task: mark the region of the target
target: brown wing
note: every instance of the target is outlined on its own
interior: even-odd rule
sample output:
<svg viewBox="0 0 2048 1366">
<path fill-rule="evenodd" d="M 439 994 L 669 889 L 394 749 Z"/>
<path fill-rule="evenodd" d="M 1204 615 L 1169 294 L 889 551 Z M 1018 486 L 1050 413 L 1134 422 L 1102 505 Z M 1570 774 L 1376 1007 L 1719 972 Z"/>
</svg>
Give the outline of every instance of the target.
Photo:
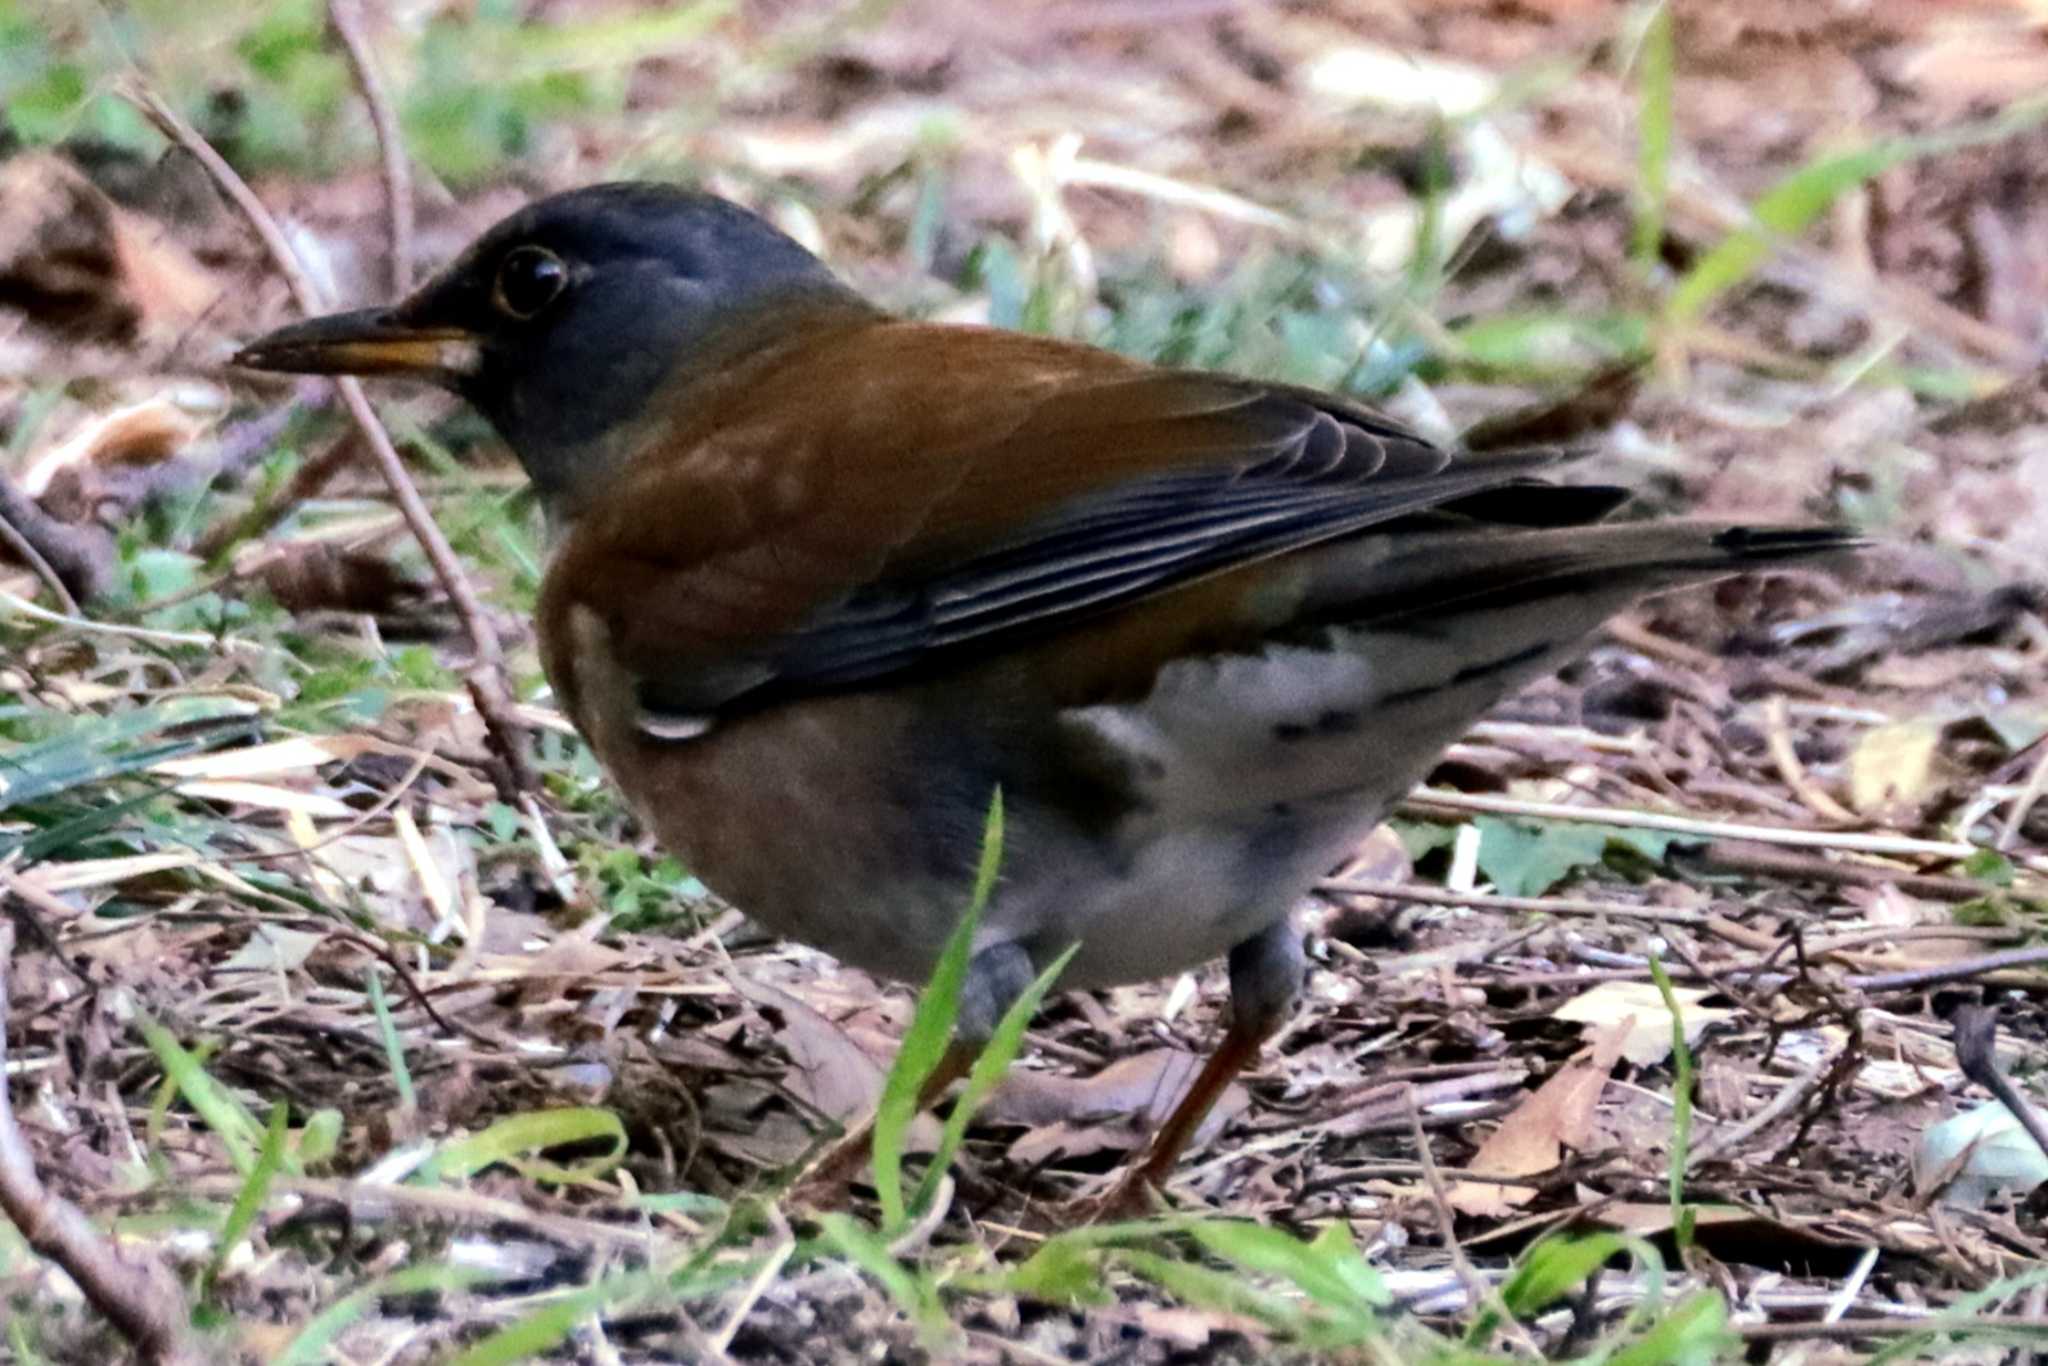
<svg viewBox="0 0 2048 1366">
<path fill-rule="evenodd" d="M 1356 403 L 1298 388 L 1141 366 L 1098 350 L 997 331 L 884 322 L 785 352 L 680 425 L 575 526 L 550 570 L 543 615 L 580 603 L 603 619 L 615 656 L 637 679 L 648 711 L 702 717 L 724 708 L 863 684 L 1026 637 L 1055 633 L 1107 610 L 1218 573 L 1511 483 L 1560 458 L 1553 450 L 1456 457 Z"/>
</svg>

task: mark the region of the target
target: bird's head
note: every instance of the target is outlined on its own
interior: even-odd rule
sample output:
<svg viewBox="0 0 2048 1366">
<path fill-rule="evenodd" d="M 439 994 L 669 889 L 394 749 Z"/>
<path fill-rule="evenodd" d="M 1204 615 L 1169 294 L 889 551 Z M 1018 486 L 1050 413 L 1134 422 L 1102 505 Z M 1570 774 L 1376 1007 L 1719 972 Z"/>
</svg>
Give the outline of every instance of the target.
<svg viewBox="0 0 2048 1366">
<path fill-rule="evenodd" d="M 615 183 L 574 190 L 538 200 L 491 227 L 449 266 L 397 304 L 319 317 L 278 329 L 240 350 L 234 363 L 261 370 L 299 373 L 409 376 L 454 390 L 482 412 L 508 441 L 545 497 L 570 500 L 608 475 L 619 442 L 606 438 L 631 427 L 682 386 L 755 347 L 787 338 L 819 320 L 868 308 L 811 253 L 759 217 L 716 196 L 653 183 Z"/>
</svg>

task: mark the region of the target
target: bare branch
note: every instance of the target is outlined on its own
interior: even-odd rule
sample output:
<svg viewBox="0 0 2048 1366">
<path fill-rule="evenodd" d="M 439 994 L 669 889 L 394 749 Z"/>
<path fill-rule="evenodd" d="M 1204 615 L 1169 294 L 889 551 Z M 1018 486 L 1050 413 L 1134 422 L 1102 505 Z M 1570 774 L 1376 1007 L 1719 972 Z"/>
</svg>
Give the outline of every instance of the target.
<svg viewBox="0 0 2048 1366">
<path fill-rule="evenodd" d="M 379 149 L 387 205 L 389 268 L 393 296 L 401 296 L 410 290 L 414 220 L 412 183 L 399 123 L 379 74 L 363 25 L 363 15 L 358 0 L 329 0 L 329 19 L 343 46 L 356 83 L 369 111 Z"/>
<path fill-rule="evenodd" d="M 390 437 L 356 378 L 343 376 L 333 382 L 407 524 L 418 541 L 470 639 L 473 663 L 465 678 L 504 769 L 500 785 L 509 801 L 534 785 L 518 740 L 520 733 L 503 680 L 501 645 L 461 564 L 414 485 Z M 303 311 L 310 316 L 322 312 L 327 305 L 263 202 L 211 144 L 137 76 L 130 76 L 120 91 L 174 142 L 191 153 L 254 230 Z"/>
<path fill-rule="evenodd" d="M 112 537 L 50 518 L 4 471 L 0 471 L 0 543 L 33 571 L 51 595 L 61 613 L 78 615 L 78 597 L 90 597 L 112 572 Z"/>
</svg>

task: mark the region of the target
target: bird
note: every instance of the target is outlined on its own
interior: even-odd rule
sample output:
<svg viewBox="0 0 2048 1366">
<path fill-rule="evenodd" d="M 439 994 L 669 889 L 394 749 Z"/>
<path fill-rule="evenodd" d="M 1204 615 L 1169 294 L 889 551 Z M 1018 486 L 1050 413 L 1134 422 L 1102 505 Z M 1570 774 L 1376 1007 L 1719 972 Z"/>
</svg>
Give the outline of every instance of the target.
<svg viewBox="0 0 2048 1366">
<path fill-rule="evenodd" d="M 537 491 L 550 545 L 536 610 L 537 649 L 554 697 L 648 828 L 710 888 L 769 929 L 884 979 L 923 982 L 968 903 L 992 799 L 1004 806 L 1000 872 L 973 937 L 952 1046 L 927 1095 L 954 1079 L 1039 972 L 1072 947 L 1062 991 L 1159 979 L 1225 958 L 1232 1011 L 1216 1050 L 1099 1209 L 1139 1212 L 1157 1200 L 1212 1104 L 1298 1006 L 1307 965 L 1295 908 L 1490 706 L 1587 651 L 1608 618 L 1651 593 L 1848 551 L 1858 539 L 1839 527 L 1615 519 L 1626 489 L 1558 481 L 1568 448 L 1453 450 L 1352 398 L 1297 385 L 1148 363 L 1072 340 L 891 316 L 765 219 L 723 197 L 663 183 L 618 182 L 564 190 L 512 212 L 399 302 L 289 323 L 242 348 L 235 363 L 258 371 L 409 377 L 453 390 L 495 426 Z"/>
</svg>

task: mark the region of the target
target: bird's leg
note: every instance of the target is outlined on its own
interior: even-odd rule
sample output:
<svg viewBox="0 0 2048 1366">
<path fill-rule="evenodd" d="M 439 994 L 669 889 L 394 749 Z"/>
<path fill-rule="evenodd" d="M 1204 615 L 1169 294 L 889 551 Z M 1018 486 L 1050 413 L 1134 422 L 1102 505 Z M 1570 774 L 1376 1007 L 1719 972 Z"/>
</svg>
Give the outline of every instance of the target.
<svg viewBox="0 0 2048 1366">
<path fill-rule="evenodd" d="M 1094 1212 L 1100 1218 L 1130 1218 L 1149 1212 L 1152 1190 L 1162 1187 L 1212 1108 L 1230 1084 L 1257 1056 L 1264 1042 L 1291 1016 L 1300 998 L 1306 967 L 1301 934 L 1289 919 L 1282 919 L 1257 935 L 1236 945 L 1229 954 L 1232 1019 L 1223 1039 L 1165 1122 L 1154 1134 L 1142 1160 L 1128 1170 Z"/>
<path fill-rule="evenodd" d="M 965 1077 L 1007 1010 L 1035 979 L 1036 971 L 1026 950 L 1014 943 L 999 943 L 980 950 L 970 961 L 962 987 L 953 1036 L 939 1062 L 920 1087 L 916 1108 L 921 1112 L 934 1106 L 952 1085 Z M 872 1114 L 826 1149 L 799 1177 L 794 1186 L 815 1203 L 841 1203 L 845 1190 L 871 1156 L 874 1120 Z"/>
</svg>

